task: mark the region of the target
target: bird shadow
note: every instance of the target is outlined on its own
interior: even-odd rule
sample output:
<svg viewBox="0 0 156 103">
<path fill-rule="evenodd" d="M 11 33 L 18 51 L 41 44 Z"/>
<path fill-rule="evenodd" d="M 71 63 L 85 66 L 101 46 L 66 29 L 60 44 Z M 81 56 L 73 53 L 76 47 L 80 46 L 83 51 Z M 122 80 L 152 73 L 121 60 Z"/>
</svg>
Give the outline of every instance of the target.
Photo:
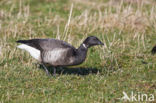
<svg viewBox="0 0 156 103">
<path fill-rule="evenodd" d="M 102 71 L 96 68 L 88 68 L 78 67 L 80 68 L 76 67 L 69 67 L 71 68 L 65 67 L 57 67 L 56 70 L 56 74 L 63 75 L 73 75 L 71 74 L 76 75 L 80 75 L 84 76 L 82 75 L 96 74 L 101 72 Z M 54 67 L 47 67 L 48 70 L 50 74 L 53 74 L 54 72 Z M 41 65 L 40 64 L 39 68 L 44 70 L 45 71 L 43 66 Z"/>
</svg>

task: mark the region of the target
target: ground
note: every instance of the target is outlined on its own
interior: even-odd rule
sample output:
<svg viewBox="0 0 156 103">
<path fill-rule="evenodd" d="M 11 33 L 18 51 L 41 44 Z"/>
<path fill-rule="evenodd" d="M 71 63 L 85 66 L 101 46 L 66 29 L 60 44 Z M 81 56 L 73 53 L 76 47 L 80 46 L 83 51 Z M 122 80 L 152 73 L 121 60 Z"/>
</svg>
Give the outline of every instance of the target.
<svg viewBox="0 0 156 103">
<path fill-rule="evenodd" d="M 24 102 L 33 103 L 106 103 L 126 102 L 118 98 L 123 98 L 123 92 L 127 93 L 130 97 L 132 91 L 136 94 L 147 94 L 148 96 L 153 93 L 156 102 L 156 55 L 151 54 L 152 47 L 156 44 L 156 0 L 1 0 L 0 3 L 0 103 L 20 103 Z M 86 37 L 91 35 L 97 36 L 100 40 L 104 42 L 105 46 L 97 46 L 89 49 L 86 61 L 81 65 L 73 67 L 58 68 L 56 77 L 50 76 L 52 77 L 47 76 L 45 72 L 36 60 L 35 60 L 26 52 L 15 47 L 18 45 L 15 41 L 20 39 L 41 38 L 55 38 L 64 40 L 77 48 Z"/>
</svg>

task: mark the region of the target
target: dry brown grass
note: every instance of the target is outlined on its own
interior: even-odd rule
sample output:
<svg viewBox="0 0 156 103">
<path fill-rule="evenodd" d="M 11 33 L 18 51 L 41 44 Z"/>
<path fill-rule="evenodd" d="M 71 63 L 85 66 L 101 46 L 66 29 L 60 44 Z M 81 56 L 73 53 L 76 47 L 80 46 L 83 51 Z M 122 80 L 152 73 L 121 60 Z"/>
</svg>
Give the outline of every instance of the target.
<svg viewBox="0 0 156 103">
<path fill-rule="evenodd" d="M 1 0 L 0 4 L 0 75 L 1 80 L 0 82 L 0 102 L 19 102 L 27 101 L 25 102 L 62 102 L 67 103 L 80 101 L 82 102 L 117 102 L 116 99 L 122 97 L 123 90 L 130 93 L 132 89 L 138 92 L 154 93 L 155 75 L 155 56 L 151 55 L 150 54 L 151 49 L 155 43 L 156 35 L 156 10 L 155 1 L 149 0 L 112 0 L 104 2 L 103 0 L 70 0 L 69 2 L 63 3 L 56 0 L 30 0 L 29 2 L 21 0 Z M 85 76 L 80 76 L 73 74 L 72 70 L 67 69 L 68 75 L 61 74 L 55 78 L 50 78 L 46 76 L 44 72 L 35 65 L 37 62 L 29 54 L 22 50 L 16 49 L 16 40 L 20 39 L 41 38 L 57 38 L 68 42 L 77 47 L 81 44 L 84 39 L 90 35 L 94 35 L 104 42 L 104 47 L 97 46 L 89 49 L 86 62 L 78 67 L 89 68 L 94 68 L 100 71 L 96 74 L 90 73 Z M 149 85 L 153 87 L 146 86 L 144 87 L 138 85 Z M 87 71 L 85 70 L 82 69 L 82 73 Z M 1 7 L 4 3 L 6 7 Z M 62 74 L 65 69 L 63 69 Z"/>
<path fill-rule="evenodd" d="M 142 44 L 145 47 L 144 41 L 145 37 L 145 31 L 146 31 L 148 27 L 152 26 L 156 29 L 156 7 L 152 6 L 149 11 L 144 11 L 144 5 L 151 3 L 151 1 L 149 1 L 143 0 L 141 5 L 138 5 L 137 9 L 134 8 L 133 5 L 125 6 L 122 4 L 125 2 L 129 2 L 128 0 L 124 1 L 116 1 L 116 2 L 112 1 L 105 3 L 103 2 L 101 3 L 88 0 L 87 1 L 77 0 L 73 0 L 73 6 L 70 11 L 68 21 L 67 21 L 59 16 L 59 15 L 49 18 L 46 15 L 43 20 L 37 19 L 32 22 L 37 24 L 35 26 L 39 28 L 45 26 L 43 27 L 48 27 L 51 25 L 56 25 L 57 30 L 53 31 L 57 36 L 56 37 L 56 38 L 65 40 L 69 42 L 70 43 L 75 43 L 74 45 L 78 46 L 87 35 L 98 31 L 98 32 L 102 33 L 103 36 L 107 34 L 107 32 L 112 31 L 114 28 L 120 30 L 120 33 L 125 31 L 129 33 L 128 39 L 122 40 L 123 41 L 117 40 L 116 39 L 116 34 L 113 34 L 113 41 L 109 42 L 109 44 L 105 46 L 106 51 L 108 52 L 110 50 L 106 50 L 114 45 L 116 45 L 121 46 L 124 50 L 125 48 L 126 43 L 127 45 L 131 41 L 130 37 L 131 38 L 135 40 L 138 40 L 138 45 Z M 19 7 L 18 13 L 14 15 L 12 14 L 14 6 L 13 4 L 9 11 L 9 12 L 5 10 L 0 10 L 0 16 L 1 20 L 0 23 L 1 33 L 1 37 L 2 41 L 7 41 L 10 36 L 14 39 L 22 37 L 34 38 L 38 38 L 37 37 L 38 32 L 43 35 L 39 36 L 42 37 L 46 37 L 44 31 L 40 30 L 36 31 L 34 25 L 29 21 L 30 16 L 32 16 L 32 13 L 30 11 L 30 7 L 29 5 L 25 5 L 20 2 Z M 88 6 L 92 8 L 86 9 L 79 15 L 74 17 L 72 15 L 72 9 L 78 5 L 80 4 Z M 83 34 L 83 39 L 82 39 L 76 43 L 74 41 L 75 38 L 77 38 L 76 33 Z M 63 22 L 67 22 L 66 26 L 64 28 L 64 32 L 60 32 L 60 26 Z M 3 52 L 3 47 L 5 47 L 6 43 L 3 43 L 1 47 Z M 141 2 L 130 1 L 136 3 L 140 4 L 139 3 Z M 12 20 L 7 20 L 4 18 L 8 18 Z M 113 4 L 117 2 L 119 3 L 116 5 Z M 92 13 L 92 9 L 96 11 Z M 5 26 L 1 26 L 4 25 L 5 23 Z M 142 43 L 139 42 L 142 41 Z M 64 35 L 59 35 L 62 34 Z"/>
<path fill-rule="evenodd" d="M 155 6 L 152 7 L 150 11 L 151 12 L 147 11 L 143 12 L 143 8 L 144 4 L 141 5 L 137 10 L 130 5 L 125 7 L 124 8 L 123 3 L 119 4 L 121 5 L 116 5 L 115 7 L 111 5 L 111 7 L 104 9 L 104 11 L 100 10 L 103 8 L 100 6 L 96 6 L 96 8 L 97 12 L 93 13 L 91 13 L 91 10 L 87 10 L 87 9 L 83 12 L 82 12 L 80 16 L 75 17 L 72 21 L 71 25 L 73 25 L 77 27 L 80 31 L 85 30 L 87 30 L 88 33 L 94 32 L 97 29 L 99 29 L 103 31 L 108 29 L 117 28 L 121 30 L 134 30 L 137 32 L 143 32 L 145 31 L 148 26 L 149 28 L 151 22 L 155 24 L 156 14 L 153 12 L 156 12 Z M 114 14 L 113 9 L 115 9 L 115 13 Z M 89 27 L 91 27 L 90 29 L 86 29 Z"/>
</svg>

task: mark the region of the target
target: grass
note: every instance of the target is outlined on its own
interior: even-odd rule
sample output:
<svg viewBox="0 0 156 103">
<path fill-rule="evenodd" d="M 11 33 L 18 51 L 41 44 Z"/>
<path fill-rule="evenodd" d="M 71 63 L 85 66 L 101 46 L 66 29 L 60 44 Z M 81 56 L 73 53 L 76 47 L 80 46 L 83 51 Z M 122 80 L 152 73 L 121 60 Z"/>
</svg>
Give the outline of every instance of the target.
<svg viewBox="0 0 156 103">
<path fill-rule="evenodd" d="M 36 103 L 40 102 L 43 103 L 71 103 L 95 103 L 99 102 L 104 103 L 111 103 L 122 102 L 124 101 L 117 99 L 123 96 L 122 92 L 124 91 L 130 95 L 131 91 L 138 93 L 154 94 L 156 99 L 156 55 L 151 55 L 150 51 L 155 44 L 156 36 L 156 2 L 153 0 L 144 0 L 136 2 L 135 0 L 113 0 L 70 0 L 24 0 L 1 0 L 0 3 L 0 103 L 19 103 L 23 102 Z M 86 61 L 81 65 L 74 67 L 62 68 L 58 68 L 56 77 L 48 77 L 33 58 L 26 52 L 16 48 L 17 44 L 14 42 L 19 39 L 42 38 L 56 38 L 67 41 L 77 47 L 81 44 L 84 39 L 90 35 L 94 35 L 101 39 L 105 43 L 105 47 L 94 47 L 89 49 Z"/>
</svg>

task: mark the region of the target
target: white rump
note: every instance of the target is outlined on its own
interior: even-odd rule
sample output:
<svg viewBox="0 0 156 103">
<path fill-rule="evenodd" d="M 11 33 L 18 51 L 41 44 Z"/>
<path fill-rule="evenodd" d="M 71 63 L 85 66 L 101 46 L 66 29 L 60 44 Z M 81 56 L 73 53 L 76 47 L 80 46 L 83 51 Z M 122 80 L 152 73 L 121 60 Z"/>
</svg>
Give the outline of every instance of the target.
<svg viewBox="0 0 156 103">
<path fill-rule="evenodd" d="M 25 44 L 20 44 L 22 45 L 18 45 L 17 47 L 24 50 L 28 51 L 32 57 L 38 60 L 40 60 L 40 50 L 37 49 L 32 47 Z"/>
</svg>

